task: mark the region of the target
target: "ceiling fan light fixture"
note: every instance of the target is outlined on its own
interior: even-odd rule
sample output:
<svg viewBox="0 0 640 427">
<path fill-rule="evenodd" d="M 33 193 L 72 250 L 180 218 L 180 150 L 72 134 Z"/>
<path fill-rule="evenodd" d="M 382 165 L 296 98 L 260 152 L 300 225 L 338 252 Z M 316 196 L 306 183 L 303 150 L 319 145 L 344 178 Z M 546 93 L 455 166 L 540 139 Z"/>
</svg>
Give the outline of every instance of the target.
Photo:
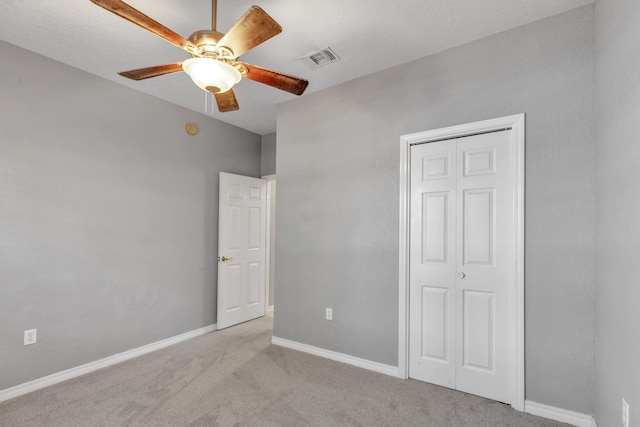
<svg viewBox="0 0 640 427">
<path fill-rule="evenodd" d="M 195 84 L 203 90 L 214 93 L 221 93 L 229 90 L 242 79 L 242 74 L 233 66 L 225 62 L 216 59 L 203 57 L 197 57 L 185 60 L 182 64 L 183 71 L 188 74 Z"/>
<path fill-rule="evenodd" d="M 118 73 L 124 77 L 137 81 L 183 71 L 187 73 L 196 85 L 205 91 L 214 94 L 219 112 L 237 111 L 239 107 L 232 87 L 244 78 L 300 96 L 309 84 L 307 80 L 243 62 L 237 62 L 240 56 L 282 32 L 282 27 L 270 16 L 258 6 L 253 6 L 224 34 L 216 31 L 217 0 L 212 0 L 212 30 L 197 30 L 186 39 L 125 2 L 124 0 L 90 0 L 96 5 L 138 26 L 188 52 L 193 57 L 184 61 L 132 70 Z"/>
</svg>

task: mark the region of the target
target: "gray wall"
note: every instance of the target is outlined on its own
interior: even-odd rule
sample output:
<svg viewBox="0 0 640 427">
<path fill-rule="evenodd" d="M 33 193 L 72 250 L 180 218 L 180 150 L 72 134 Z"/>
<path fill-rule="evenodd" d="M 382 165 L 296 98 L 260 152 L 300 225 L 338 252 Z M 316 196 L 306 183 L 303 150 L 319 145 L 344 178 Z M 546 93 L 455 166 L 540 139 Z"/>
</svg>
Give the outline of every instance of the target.
<svg viewBox="0 0 640 427">
<path fill-rule="evenodd" d="M 0 41 L 0 271 L 0 390 L 40 377 L 214 323 L 216 318 L 218 171 L 260 176 L 260 136 L 139 93 Z M 38 343 L 24 348 L 21 333 L 30 328 L 38 328 Z M 192 121 L 199 125 L 200 133 L 193 137 L 186 135 L 183 124 Z"/>
<path fill-rule="evenodd" d="M 261 175 L 264 176 L 269 175 L 276 174 L 276 133 L 273 133 L 262 136 L 261 143 Z"/>
<path fill-rule="evenodd" d="M 640 265 L 638 261 L 640 234 L 639 212 L 640 208 L 640 129 L 637 124 L 640 113 L 640 55 L 637 50 L 640 37 L 640 3 L 636 0 L 598 0 L 596 4 L 596 54 L 597 188 L 597 254 L 595 359 L 596 381 L 594 410 L 598 426 L 620 426 L 622 397 L 626 399 L 631 409 L 631 426 L 640 426 L 640 309 Z"/>
<path fill-rule="evenodd" d="M 404 134 L 519 113 L 526 113 L 526 398 L 537 402 L 591 414 L 593 373 L 594 211 L 593 60 L 593 6 L 578 9 L 291 101 L 279 107 L 277 131 L 278 203 L 276 253 L 276 336 L 387 364 L 398 365 L 398 277 L 399 137 Z M 324 321 L 324 307 L 334 308 L 334 321 Z"/>
</svg>

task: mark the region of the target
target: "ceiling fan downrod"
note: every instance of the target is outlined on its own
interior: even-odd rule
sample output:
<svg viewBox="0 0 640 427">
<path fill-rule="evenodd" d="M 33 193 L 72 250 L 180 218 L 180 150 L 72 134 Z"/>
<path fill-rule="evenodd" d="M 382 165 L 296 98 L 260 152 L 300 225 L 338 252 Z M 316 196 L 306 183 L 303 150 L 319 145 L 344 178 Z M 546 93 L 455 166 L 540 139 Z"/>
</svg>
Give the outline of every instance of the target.
<svg viewBox="0 0 640 427">
<path fill-rule="evenodd" d="M 212 17 L 212 31 L 216 31 L 217 21 L 217 0 L 212 0 L 212 7 L 211 11 Z"/>
</svg>

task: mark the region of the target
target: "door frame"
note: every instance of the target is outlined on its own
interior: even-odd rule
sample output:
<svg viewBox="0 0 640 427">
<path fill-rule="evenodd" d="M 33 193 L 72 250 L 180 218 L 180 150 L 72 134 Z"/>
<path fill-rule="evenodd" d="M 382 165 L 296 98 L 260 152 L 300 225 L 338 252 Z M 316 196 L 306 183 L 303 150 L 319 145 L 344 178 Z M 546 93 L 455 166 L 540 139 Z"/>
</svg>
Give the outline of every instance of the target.
<svg viewBox="0 0 640 427">
<path fill-rule="evenodd" d="M 270 281 L 271 271 L 270 267 L 271 259 L 271 251 L 270 251 L 272 239 L 275 237 L 271 235 L 271 224 L 272 218 L 271 213 L 272 205 L 276 203 L 271 192 L 270 182 L 276 181 L 276 174 L 270 174 L 268 175 L 263 175 L 261 178 L 267 182 L 266 203 L 266 241 L 265 282 L 265 311 L 266 315 L 273 314 L 275 300 L 273 305 L 269 305 L 270 288 L 271 286 Z"/>
<path fill-rule="evenodd" d="M 409 312 L 408 308 L 409 288 L 409 258 L 410 150 L 412 145 L 450 139 L 511 128 L 513 149 L 510 161 L 515 171 L 516 179 L 511 186 L 514 198 L 511 215 L 517 230 L 512 237 L 510 243 L 510 250 L 514 255 L 510 271 L 510 279 L 515 286 L 509 296 L 509 342 L 515 344 L 509 346 L 509 388 L 510 404 L 515 410 L 524 411 L 525 394 L 524 311 L 524 196 L 525 164 L 524 160 L 525 150 L 525 114 L 518 114 L 509 116 L 404 135 L 400 136 L 400 174 L 399 257 L 399 310 L 398 377 L 407 379 L 409 372 Z"/>
</svg>

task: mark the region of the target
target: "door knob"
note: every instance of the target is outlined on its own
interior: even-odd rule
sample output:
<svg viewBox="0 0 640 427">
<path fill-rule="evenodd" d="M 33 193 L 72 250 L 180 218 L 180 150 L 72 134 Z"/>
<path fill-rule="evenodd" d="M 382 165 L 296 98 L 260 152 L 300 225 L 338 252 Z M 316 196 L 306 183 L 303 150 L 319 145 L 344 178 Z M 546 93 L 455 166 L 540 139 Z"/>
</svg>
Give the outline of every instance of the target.
<svg viewBox="0 0 640 427">
<path fill-rule="evenodd" d="M 467 275 L 463 272 L 459 272 L 458 275 L 458 276 L 460 279 L 464 279 L 466 276 Z"/>
<path fill-rule="evenodd" d="M 225 256 L 223 256 L 223 257 L 219 259 L 223 262 L 231 260 L 233 258 L 228 258 Z"/>
</svg>

